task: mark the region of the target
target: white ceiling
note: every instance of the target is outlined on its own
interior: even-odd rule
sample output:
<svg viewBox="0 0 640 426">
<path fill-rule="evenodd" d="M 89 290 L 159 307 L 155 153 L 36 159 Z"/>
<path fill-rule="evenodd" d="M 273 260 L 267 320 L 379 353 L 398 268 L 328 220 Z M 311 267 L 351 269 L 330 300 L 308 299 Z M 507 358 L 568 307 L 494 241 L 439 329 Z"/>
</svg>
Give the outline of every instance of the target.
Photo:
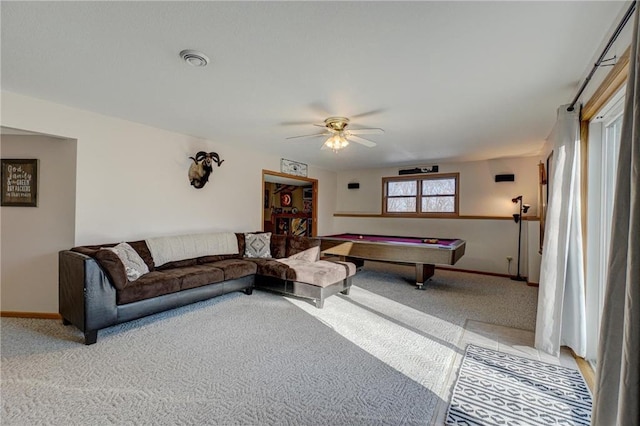
<svg viewBox="0 0 640 426">
<path fill-rule="evenodd" d="M 428 164 L 438 161 L 474 160 L 538 154 L 553 125 L 557 106 L 570 102 L 598 47 L 626 3 L 615 2 L 182 2 L 1 2 L 1 89 L 228 144 L 238 145 L 332 170 Z M 371 149 L 354 143 L 338 154 L 320 149 L 323 139 L 285 140 L 289 136 L 314 133 L 319 129 L 311 125 L 331 115 L 360 116 L 353 125 L 383 127 L 386 133 L 369 137 L 379 144 Z M 207 68 L 193 68 L 180 61 L 178 54 L 183 49 L 199 49 L 212 59 Z"/>
</svg>

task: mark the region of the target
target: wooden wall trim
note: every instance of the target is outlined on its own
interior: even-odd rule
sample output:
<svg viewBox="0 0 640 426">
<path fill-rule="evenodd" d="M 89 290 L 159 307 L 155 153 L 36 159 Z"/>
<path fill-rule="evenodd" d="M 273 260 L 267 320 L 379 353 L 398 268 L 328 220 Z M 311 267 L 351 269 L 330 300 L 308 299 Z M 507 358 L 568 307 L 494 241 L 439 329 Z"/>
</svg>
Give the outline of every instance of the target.
<svg viewBox="0 0 640 426">
<path fill-rule="evenodd" d="M 434 269 L 440 270 L 444 270 L 456 272 L 470 273 L 472 274 L 492 276 L 510 278 L 512 275 L 490 272 L 474 270 L 470 270 L 436 265 Z"/>
<path fill-rule="evenodd" d="M 435 269 L 452 271 L 468 273 L 481 275 L 494 276 L 498 277 L 511 278 L 513 275 L 498 273 L 482 271 L 462 269 L 450 267 L 435 265 Z M 526 283 L 527 286 L 535 287 L 539 287 L 539 283 L 534 283 L 527 280 Z"/>
<path fill-rule="evenodd" d="M 46 319 L 50 319 L 61 320 L 62 319 L 61 315 L 57 313 L 51 313 L 31 312 L 9 311 L 0 311 L 0 317 L 4 317 L 27 318 Z"/>
<path fill-rule="evenodd" d="M 575 360 L 578 367 L 587 385 L 592 393 L 595 391 L 595 373 L 589 362 L 575 354 L 575 352 L 570 348 L 568 348 L 571 354 Z"/>
<path fill-rule="evenodd" d="M 589 146 L 588 142 L 589 132 L 589 121 L 580 121 L 580 139 L 581 161 L 580 168 L 581 186 L 580 190 L 581 194 L 581 214 L 582 218 L 581 223 L 583 254 L 583 272 L 586 277 L 587 265 L 587 232 L 588 210 L 588 180 L 589 172 L 588 168 L 589 156 Z"/>
<path fill-rule="evenodd" d="M 630 45 L 617 61 L 616 64 L 607 75 L 596 91 L 583 107 L 581 113 L 581 121 L 590 121 L 595 115 L 611 98 L 627 80 L 629 67 L 630 53 Z"/>
<path fill-rule="evenodd" d="M 386 215 L 375 213 L 334 213 L 333 216 L 336 217 L 370 218 L 372 218 L 415 219 L 413 218 L 422 219 L 455 219 L 478 220 L 513 220 L 513 216 L 493 216 L 471 215 L 449 216 L 450 215 L 436 216 L 405 215 L 401 216 L 391 215 Z M 523 221 L 537 221 L 541 219 L 537 216 L 523 216 Z"/>
</svg>

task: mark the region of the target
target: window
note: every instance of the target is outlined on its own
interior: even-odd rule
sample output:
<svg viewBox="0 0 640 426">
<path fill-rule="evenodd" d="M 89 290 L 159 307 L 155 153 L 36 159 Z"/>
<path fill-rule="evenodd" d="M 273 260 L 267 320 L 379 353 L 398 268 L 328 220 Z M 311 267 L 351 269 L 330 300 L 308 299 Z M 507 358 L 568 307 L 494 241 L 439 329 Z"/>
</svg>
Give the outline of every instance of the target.
<svg viewBox="0 0 640 426">
<path fill-rule="evenodd" d="M 432 216 L 437 217 L 458 215 L 458 189 L 459 173 L 425 176 L 395 177 L 387 177 L 382 179 L 383 191 L 383 215 L 394 216 Z"/>
<path fill-rule="evenodd" d="M 593 364 L 597 363 L 597 345 L 603 308 L 609 255 L 616 175 L 624 105 L 624 87 L 596 114 L 589 124 L 588 159 L 588 178 L 586 250 L 586 277 L 587 349 L 586 358 Z"/>
</svg>

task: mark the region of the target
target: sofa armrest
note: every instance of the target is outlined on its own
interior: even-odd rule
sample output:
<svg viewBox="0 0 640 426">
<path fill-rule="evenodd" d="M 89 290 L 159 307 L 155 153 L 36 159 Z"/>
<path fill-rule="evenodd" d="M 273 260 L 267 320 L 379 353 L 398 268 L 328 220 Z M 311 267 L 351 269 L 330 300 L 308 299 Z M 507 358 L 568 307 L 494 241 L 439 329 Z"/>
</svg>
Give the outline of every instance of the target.
<svg viewBox="0 0 640 426">
<path fill-rule="evenodd" d="M 59 253 L 59 312 L 63 319 L 73 324 L 85 333 L 103 328 L 115 324 L 117 319 L 116 290 L 105 273 L 95 259 L 80 253 L 64 250 Z"/>
</svg>

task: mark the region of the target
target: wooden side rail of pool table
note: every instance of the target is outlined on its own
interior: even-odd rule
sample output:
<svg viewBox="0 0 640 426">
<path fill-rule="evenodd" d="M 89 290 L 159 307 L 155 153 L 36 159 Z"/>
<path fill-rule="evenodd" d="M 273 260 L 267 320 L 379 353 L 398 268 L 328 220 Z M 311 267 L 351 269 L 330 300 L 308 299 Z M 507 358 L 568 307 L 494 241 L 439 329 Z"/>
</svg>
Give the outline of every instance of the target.
<svg viewBox="0 0 640 426">
<path fill-rule="evenodd" d="M 452 249 L 445 249 L 436 247 L 393 244 L 327 239 L 321 238 L 321 252 L 325 255 L 337 256 L 344 260 L 357 259 L 377 261 L 401 264 L 415 265 L 416 271 L 416 284 L 421 290 L 425 282 L 435 274 L 435 264 L 444 264 L 453 265 L 462 257 L 465 251 L 465 242 Z"/>
</svg>

